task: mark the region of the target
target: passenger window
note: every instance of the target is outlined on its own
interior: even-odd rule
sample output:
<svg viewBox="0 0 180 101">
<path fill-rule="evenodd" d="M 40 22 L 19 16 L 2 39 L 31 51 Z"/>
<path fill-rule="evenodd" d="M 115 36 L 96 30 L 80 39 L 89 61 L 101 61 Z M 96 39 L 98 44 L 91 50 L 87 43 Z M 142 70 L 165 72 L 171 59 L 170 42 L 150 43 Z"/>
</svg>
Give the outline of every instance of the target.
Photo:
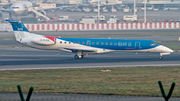
<svg viewBox="0 0 180 101">
<path fill-rule="evenodd" d="M 59 42 L 62 43 L 62 41 Z"/>
<path fill-rule="evenodd" d="M 117 45 L 116 41 L 114 44 L 115 45 Z"/>
<path fill-rule="evenodd" d="M 122 46 L 122 43 L 120 42 L 117 44 L 120 46 Z"/>
<path fill-rule="evenodd" d="M 109 44 L 112 45 L 112 42 Z"/>
<path fill-rule="evenodd" d="M 105 43 L 101 42 L 101 46 L 102 45 Z"/>
<path fill-rule="evenodd" d="M 123 46 L 127 46 L 127 43 L 123 43 Z"/>
<path fill-rule="evenodd" d="M 79 40 L 78 43 L 79 44 L 80 44 Z"/>
<path fill-rule="evenodd" d="M 94 42 L 92 42 L 92 45 L 94 45 Z"/>
<path fill-rule="evenodd" d="M 73 43 L 75 44 L 75 40 Z"/>
<path fill-rule="evenodd" d="M 131 43 L 128 43 L 128 46 L 131 46 Z"/>
<path fill-rule="evenodd" d="M 99 42 L 96 42 L 97 45 L 99 45 Z"/>
<path fill-rule="evenodd" d="M 107 45 L 108 45 L 108 42 L 104 43 Z"/>
<path fill-rule="evenodd" d="M 68 43 L 71 44 L 71 42 Z"/>
<path fill-rule="evenodd" d="M 82 44 L 85 44 L 85 42 L 82 42 Z"/>
<path fill-rule="evenodd" d="M 66 42 L 63 43 L 66 44 Z"/>
</svg>

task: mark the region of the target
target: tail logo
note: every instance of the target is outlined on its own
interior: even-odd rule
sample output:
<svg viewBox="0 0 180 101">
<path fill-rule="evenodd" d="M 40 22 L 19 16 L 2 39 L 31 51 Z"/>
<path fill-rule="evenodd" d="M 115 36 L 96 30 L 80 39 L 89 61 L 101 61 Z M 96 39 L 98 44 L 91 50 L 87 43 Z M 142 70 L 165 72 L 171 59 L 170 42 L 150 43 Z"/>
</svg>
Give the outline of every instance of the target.
<svg viewBox="0 0 180 101">
<path fill-rule="evenodd" d="M 18 31 L 23 31 L 23 28 L 18 28 Z"/>
</svg>

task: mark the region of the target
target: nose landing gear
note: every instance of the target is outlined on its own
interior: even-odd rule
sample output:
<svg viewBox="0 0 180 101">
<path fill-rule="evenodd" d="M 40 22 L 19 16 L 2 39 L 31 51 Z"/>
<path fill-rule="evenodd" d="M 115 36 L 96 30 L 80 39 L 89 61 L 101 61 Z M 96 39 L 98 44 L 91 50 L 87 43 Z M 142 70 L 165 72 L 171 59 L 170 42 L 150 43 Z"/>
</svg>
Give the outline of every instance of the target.
<svg viewBox="0 0 180 101">
<path fill-rule="evenodd" d="M 161 56 L 158 58 L 161 60 L 164 58 Z"/>
<path fill-rule="evenodd" d="M 171 53 L 160 53 L 160 55 L 159 59 L 162 60 L 164 58 L 161 56 L 165 55 L 169 55 Z"/>
</svg>

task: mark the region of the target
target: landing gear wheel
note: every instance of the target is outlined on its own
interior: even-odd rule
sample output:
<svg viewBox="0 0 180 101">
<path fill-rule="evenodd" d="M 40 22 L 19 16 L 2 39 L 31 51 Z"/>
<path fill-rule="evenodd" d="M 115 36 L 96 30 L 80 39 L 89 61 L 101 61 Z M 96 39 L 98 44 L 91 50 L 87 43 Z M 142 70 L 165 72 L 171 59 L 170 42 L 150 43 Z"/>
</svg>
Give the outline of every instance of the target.
<svg viewBox="0 0 180 101">
<path fill-rule="evenodd" d="M 75 55 L 74 58 L 77 59 L 81 59 L 85 56 L 81 55 L 81 56 Z"/>
<path fill-rule="evenodd" d="M 79 56 L 75 55 L 74 57 L 75 59 L 79 59 Z"/>
<path fill-rule="evenodd" d="M 164 58 L 161 56 L 158 58 L 161 60 Z"/>
<path fill-rule="evenodd" d="M 82 54 L 80 59 L 83 59 L 84 57 Z"/>
</svg>

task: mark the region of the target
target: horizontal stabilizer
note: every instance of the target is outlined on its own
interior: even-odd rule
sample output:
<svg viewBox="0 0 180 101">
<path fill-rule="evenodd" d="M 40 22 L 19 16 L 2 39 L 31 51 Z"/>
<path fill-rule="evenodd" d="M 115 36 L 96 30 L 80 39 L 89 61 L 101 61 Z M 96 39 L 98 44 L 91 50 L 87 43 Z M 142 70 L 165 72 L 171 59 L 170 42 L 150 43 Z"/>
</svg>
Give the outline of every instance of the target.
<svg viewBox="0 0 180 101">
<path fill-rule="evenodd" d="M 17 20 L 13 20 L 7 19 L 5 20 L 11 23 L 19 23 L 21 22 Z"/>
</svg>

